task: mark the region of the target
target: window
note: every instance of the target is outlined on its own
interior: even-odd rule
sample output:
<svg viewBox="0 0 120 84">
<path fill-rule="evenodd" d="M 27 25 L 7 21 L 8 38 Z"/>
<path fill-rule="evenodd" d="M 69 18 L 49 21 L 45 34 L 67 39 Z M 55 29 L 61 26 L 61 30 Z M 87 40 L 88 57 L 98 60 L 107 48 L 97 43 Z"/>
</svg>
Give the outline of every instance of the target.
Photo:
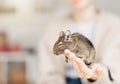
<svg viewBox="0 0 120 84">
<path fill-rule="evenodd" d="M 15 12 L 14 0 L 0 0 L 0 13 L 4 13 L 6 12 L 9 13 L 7 12 L 11 13 Z"/>
</svg>

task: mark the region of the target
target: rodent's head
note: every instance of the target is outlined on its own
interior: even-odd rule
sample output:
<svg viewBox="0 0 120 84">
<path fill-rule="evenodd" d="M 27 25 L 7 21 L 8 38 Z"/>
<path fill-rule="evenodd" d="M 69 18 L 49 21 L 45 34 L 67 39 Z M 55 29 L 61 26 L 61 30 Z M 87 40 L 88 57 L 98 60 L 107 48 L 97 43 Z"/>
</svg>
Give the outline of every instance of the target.
<svg viewBox="0 0 120 84">
<path fill-rule="evenodd" d="M 72 47 L 73 41 L 72 43 L 71 33 L 68 29 L 66 32 L 62 31 L 60 32 L 59 37 L 53 48 L 53 50 L 54 54 L 59 55 L 59 54 L 63 54 L 65 49 L 71 49 Z"/>
</svg>

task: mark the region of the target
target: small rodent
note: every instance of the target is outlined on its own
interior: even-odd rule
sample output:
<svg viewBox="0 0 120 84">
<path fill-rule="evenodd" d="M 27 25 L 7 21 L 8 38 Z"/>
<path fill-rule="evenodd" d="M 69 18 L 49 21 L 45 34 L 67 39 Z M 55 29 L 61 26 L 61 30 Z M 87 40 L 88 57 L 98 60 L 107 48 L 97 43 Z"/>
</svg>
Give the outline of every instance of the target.
<svg viewBox="0 0 120 84">
<path fill-rule="evenodd" d="M 95 49 L 93 45 L 90 41 L 91 40 L 89 40 L 84 36 L 81 34 L 76 32 L 76 33 L 71 34 L 71 31 L 69 30 L 65 31 L 67 32 L 62 31 L 60 32 L 59 37 L 55 44 L 54 43 L 53 52 L 56 56 L 57 55 L 64 54 L 64 50 L 67 49 L 68 49 L 73 52 L 75 53 L 75 55 L 83 60 L 85 64 L 89 66 L 90 65 L 94 62 L 95 58 Z M 65 60 L 68 61 L 68 59 Z"/>
</svg>

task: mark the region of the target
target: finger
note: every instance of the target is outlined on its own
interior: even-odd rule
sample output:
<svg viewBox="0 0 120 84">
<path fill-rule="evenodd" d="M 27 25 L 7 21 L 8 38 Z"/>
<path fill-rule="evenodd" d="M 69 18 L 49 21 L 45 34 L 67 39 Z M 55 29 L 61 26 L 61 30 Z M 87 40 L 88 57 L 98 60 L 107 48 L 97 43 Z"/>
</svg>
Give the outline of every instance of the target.
<svg viewBox="0 0 120 84">
<path fill-rule="evenodd" d="M 93 67 L 93 73 L 94 73 L 92 78 L 95 79 L 99 78 L 102 74 L 103 70 L 103 69 L 100 65 L 96 64 L 97 65 L 93 65 L 92 69 Z"/>
<path fill-rule="evenodd" d="M 72 63 L 74 68 L 78 74 L 80 78 L 83 78 L 82 72 L 79 67 L 79 65 L 77 65 L 77 63 L 73 61 Z"/>
<path fill-rule="evenodd" d="M 70 51 L 70 50 L 67 49 L 63 52 L 65 52 L 65 54 L 69 59 L 71 61 L 74 68 L 75 69 L 79 76 L 80 77 L 82 78 L 82 73 L 79 67 L 79 65 L 74 61 L 77 60 L 75 54 Z"/>
<path fill-rule="evenodd" d="M 77 59 L 77 60 L 73 62 L 77 63 L 75 64 L 79 66 L 77 66 L 79 69 L 82 77 L 87 78 L 93 77 L 92 76 L 93 73 L 91 69 L 87 67 L 85 63 L 84 63 L 82 59 L 78 58 Z"/>
<path fill-rule="evenodd" d="M 103 68 L 99 66 L 98 66 L 96 70 L 96 73 L 98 77 L 100 77 L 103 71 Z"/>
<path fill-rule="evenodd" d="M 88 66 L 86 65 L 82 59 L 78 58 L 75 60 L 77 64 L 78 64 L 80 69 L 83 71 L 85 71 L 85 72 L 89 70 Z"/>
<path fill-rule="evenodd" d="M 83 60 L 75 56 L 76 55 L 69 50 L 67 49 L 63 52 L 65 52 L 65 54 L 70 60 L 73 64 L 73 65 L 80 77 L 88 78 L 91 77 L 92 72 L 86 65 L 83 61 Z"/>
<path fill-rule="evenodd" d="M 72 61 L 76 59 L 77 58 L 75 54 L 70 51 L 71 50 L 66 49 L 64 52 L 67 57 Z"/>
</svg>

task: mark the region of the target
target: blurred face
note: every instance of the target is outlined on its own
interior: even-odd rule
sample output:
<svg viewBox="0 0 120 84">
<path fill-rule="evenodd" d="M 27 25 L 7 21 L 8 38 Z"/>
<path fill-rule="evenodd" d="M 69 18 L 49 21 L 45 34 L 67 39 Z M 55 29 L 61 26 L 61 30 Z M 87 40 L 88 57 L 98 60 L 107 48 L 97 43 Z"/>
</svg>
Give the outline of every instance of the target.
<svg viewBox="0 0 120 84">
<path fill-rule="evenodd" d="M 84 9 L 90 6 L 91 5 L 93 5 L 94 1 L 95 0 L 68 0 L 71 6 L 75 9 Z"/>
</svg>

